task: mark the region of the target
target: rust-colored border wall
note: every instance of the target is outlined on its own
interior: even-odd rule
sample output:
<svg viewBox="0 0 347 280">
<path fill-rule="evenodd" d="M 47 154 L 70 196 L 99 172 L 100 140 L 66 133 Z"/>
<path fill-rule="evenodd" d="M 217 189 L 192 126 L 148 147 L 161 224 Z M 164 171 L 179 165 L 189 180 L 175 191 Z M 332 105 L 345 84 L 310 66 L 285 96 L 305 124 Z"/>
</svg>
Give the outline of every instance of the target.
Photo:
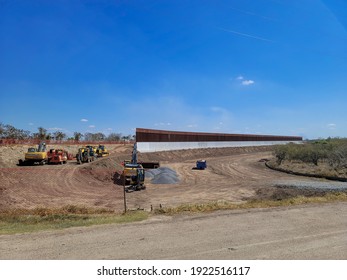
<svg viewBox="0 0 347 280">
<path fill-rule="evenodd" d="M 239 134 L 232 134 L 210 133 L 192 132 L 172 131 L 137 128 L 136 131 L 136 141 L 139 142 L 194 142 L 227 141 L 302 141 L 302 137 L 296 136 L 285 136 L 263 135 Z"/>
</svg>

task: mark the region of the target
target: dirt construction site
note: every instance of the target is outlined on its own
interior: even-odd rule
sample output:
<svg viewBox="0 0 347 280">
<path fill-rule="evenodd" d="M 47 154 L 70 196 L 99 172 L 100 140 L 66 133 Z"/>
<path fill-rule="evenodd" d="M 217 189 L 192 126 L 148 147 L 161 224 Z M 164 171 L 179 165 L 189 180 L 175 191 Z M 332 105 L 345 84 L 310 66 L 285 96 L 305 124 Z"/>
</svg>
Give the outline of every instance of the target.
<svg viewBox="0 0 347 280">
<path fill-rule="evenodd" d="M 251 199 L 281 199 L 300 194 L 311 195 L 321 191 L 315 189 L 299 188 L 291 188 L 290 185 L 319 182 L 323 183 L 318 179 L 300 177 L 271 170 L 265 166 L 264 161 L 273 157 L 272 152 L 272 147 L 268 146 L 261 147 L 216 148 L 172 151 L 139 154 L 139 160 L 148 161 L 159 161 L 162 168 L 170 171 L 165 180 L 165 173 L 161 175 L 161 180 L 154 181 L 152 174 L 145 179 L 146 190 L 127 193 L 126 198 L 128 209 L 142 209 L 147 210 L 160 207 L 172 207 L 184 204 L 196 204 L 222 200 L 236 203 Z M 124 210 L 123 187 L 119 182 L 118 174 L 122 172 L 122 162 L 131 158 L 132 144 L 112 144 L 107 146 L 111 156 L 98 159 L 94 162 L 78 165 L 75 159 L 61 165 L 17 166 L 18 160 L 23 157 L 29 146 L 25 145 L 13 145 L 1 146 L 0 157 L 0 210 L 44 207 L 53 208 L 71 205 L 111 209 L 120 212 Z M 198 170 L 194 169 L 196 161 L 200 159 L 206 159 L 208 167 L 204 170 Z M 77 153 L 78 145 L 64 145 L 64 149 L 72 153 Z M 283 186 L 283 182 L 288 185 L 288 187 Z M 48 149 L 53 148 L 48 145 Z"/>
</svg>

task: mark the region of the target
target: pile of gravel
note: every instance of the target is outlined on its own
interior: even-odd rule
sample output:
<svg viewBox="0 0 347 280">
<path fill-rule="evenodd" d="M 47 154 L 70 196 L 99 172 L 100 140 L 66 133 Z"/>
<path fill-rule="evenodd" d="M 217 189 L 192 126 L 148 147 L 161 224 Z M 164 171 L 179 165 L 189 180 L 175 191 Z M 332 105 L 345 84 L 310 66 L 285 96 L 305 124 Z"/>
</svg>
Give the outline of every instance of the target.
<svg viewBox="0 0 347 280">
<path fill-rule="evenodd" d="M 165 167 L 159 167 L 161 168 L 146 170 L 145 174 L 146 178 L 148 178 L 152 179 L 151 182 L 151 183 L 156 184 L 175 184 L 179 182 L 179 178 L 177 172 L 169 168 Z"/>
</svg>

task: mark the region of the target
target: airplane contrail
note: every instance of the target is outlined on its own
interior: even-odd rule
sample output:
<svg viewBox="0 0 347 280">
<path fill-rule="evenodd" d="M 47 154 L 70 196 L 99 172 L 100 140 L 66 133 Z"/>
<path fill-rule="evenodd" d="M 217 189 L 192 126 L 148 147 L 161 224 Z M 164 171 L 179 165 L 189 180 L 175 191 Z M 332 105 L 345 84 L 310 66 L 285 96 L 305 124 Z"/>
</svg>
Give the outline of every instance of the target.
<svg viewBox="0 0 347 280">
<path fill-rule="evenodd" d="M 258 17 L 263 19 L 273 21 L 277 21 L 274 19 L 269 17 L 263 16 L 262 15 L 251 12 L 245 10 L 237 9 L 239 8 L 229 7 L 231 9 L 242 13 L 245 14 Z"/>
<path fill-rule="evenodd" d="M 274 43 L 275 41 L 260 37 L 244 33 L 239 32 L 232 30 L 230 30 L 222 28 L 217 28 L 220 30 L 231 33 L 242 36 L 255 39 L 265 41 Z"/>
</svg>

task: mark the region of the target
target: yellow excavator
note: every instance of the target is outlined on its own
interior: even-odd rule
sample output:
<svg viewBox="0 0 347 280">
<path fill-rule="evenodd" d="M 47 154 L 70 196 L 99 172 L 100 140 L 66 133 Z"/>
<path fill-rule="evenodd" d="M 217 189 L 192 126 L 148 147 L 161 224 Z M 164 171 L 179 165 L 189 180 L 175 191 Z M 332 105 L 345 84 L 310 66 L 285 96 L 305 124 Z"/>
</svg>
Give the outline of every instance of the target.
<svg viewBox="0 0 347 280">
<path fill-rule="evenodd" d="M 48 163 L 48 156 L 46 150 L 46 146 L 45 142 L 40 142 L 40 143 L 37 148 L 32 147 L 28 148 L 28 152 L 26 153 L 25 154 L 25 158 L 24 160 L 20 159 L 19 161 L 19 165 L 30 165 L 39 164 L 43 165 L 47 163 Z"/>
<path fill-rule="evenodd" d="M 128 161 L 124 161 L 124 167 L 123 174 L 125 182 L 125 183 L 128 187 L 127 186 L 127 191 L 136 191 L 141 190 L 146 188 L 144 183 L 145 179 L 145 171 L 142 165 L 137 162 L 137 146 L 135 142 L 133 149 L 131 162 Z"/>
</svg>

